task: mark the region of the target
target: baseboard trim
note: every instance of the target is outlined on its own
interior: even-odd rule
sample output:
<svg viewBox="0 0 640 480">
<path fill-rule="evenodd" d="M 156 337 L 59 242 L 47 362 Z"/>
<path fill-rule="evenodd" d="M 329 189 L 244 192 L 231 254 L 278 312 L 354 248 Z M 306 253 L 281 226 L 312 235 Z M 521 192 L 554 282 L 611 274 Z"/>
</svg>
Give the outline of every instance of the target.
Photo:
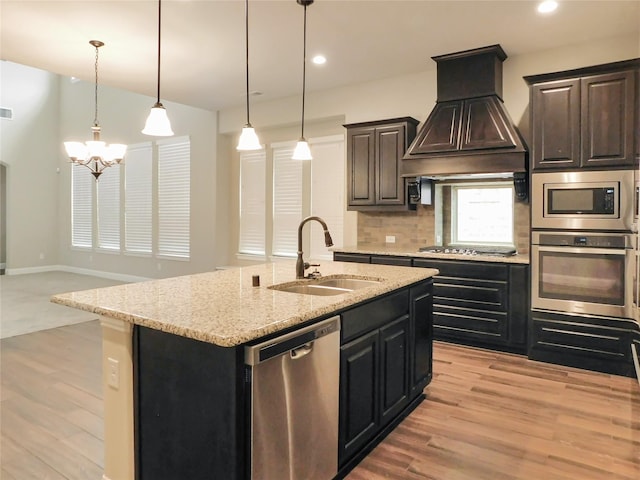
<svg viewBox="0 0 640 480">
<path fill-rule="evenodd" d="M 14 275 L 38 273 L 57 271 L 61 271 L 104 278 L 124 282 L 137 282 L 151 280 L 151 278 L 118 273 L 94 270 L 64 265 L 46 265 L 48 266 L 31 267 L 12 269 L 6 269 L 6 275 Z"/>
</svg>

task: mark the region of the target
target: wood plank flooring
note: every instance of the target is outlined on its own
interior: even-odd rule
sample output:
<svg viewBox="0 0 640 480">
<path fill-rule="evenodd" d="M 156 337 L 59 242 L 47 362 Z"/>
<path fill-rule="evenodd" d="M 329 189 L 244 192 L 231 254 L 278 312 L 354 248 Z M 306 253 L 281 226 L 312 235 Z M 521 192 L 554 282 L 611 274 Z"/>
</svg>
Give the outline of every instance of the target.
<svg viewBox="0 0 640 480">
<path fill-rule="evenodd" d="M 435 343 L 434 380 L 426 390 L 427 399 L 348 476 L 348 480 L 483 480 L 575 480 L 638 480 L 640 476 L 640 387 L 636 380 L 528 361 L 525 357 Z M 1 480 L 50 479 L 99 480 L 102 475 L 103 455 L 102 396 L 100 376 L 101 341 L 98 321 L 84 323 L 5 339 L 0 342 L 1 407 L 0 472 Z"/>
</svg>

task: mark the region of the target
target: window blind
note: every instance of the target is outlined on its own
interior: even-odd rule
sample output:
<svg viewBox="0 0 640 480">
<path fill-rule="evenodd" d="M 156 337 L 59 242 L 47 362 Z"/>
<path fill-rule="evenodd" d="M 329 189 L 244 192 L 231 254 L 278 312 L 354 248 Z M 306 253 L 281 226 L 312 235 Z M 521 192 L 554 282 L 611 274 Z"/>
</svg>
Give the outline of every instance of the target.
<svg viewBox="0 0 640 480">
<path fill-rule="evenodd" d="M 152 147 L 150 141 L 145 143 L 129 146 L 125 163 L 125 250 L 129 252 L 150 254 L 152 250 L 152 192 L 153 180 Z"/>
<path fill-rule="evenodd" d="M 316 139 L 311 139 L 310 143 L 313 149 L 313 158 L 311 164 L 311 215 L 316 215 L 324 219 L 327 224 L 333 240 L 334 246 L 342 246 L 343 238 L 343 221 L 345 205 L 344 154 L 344 136 L 333 136 Z M 321 226 L 316 222 L 310 222 L 310 253 L 309 258 L 332 260 L 332 252 L 325 246 L 324 237 Z"/>
<path fill-rule="evenodd" d="M 79 247 L 91 248 L 93 239 L 92 230 L 92 215 L 93 205 L 92 188 L 95 181 L 93 176 L 86 168 L 76 165 L 71 165 L 72 187 L 72 193 L 71 197 L 72 201 L 72 246 Z"/>
<path fill-rule="evenodd" d="M 273 147 L 273 217 L 272 254 L 278 256 L 297 256 L 297 228 L 303 217 L 302 213 L 303 187 L 303 161 L 291 159 L 294 148 L 293 144 L 292 146 Z"/>
<path fill-rule="evenodd" d="M 264 150 L 248 152 L 241 152 L 240 157 L 240 226 L 238 251 L 245 254 L 256 255 L 265 255 L 265 213 L 266 154 Z"/>
<path fill-rule="evenodd" d="M 119 251 L 120 247 L 120 174 L 121 170 L 119 166 L 114 166 L 105 169 L 96 183 L 97 193 L 98 246 L 101 248 L 110 250 Z"/>
<path fill-rule="evenodd" d="M 158 254 L 179 257 L 189 258 L 190 254 L 190 141 L 188 137 L 178 137 L 167 141 L 158 142 Z"/>
</svg>

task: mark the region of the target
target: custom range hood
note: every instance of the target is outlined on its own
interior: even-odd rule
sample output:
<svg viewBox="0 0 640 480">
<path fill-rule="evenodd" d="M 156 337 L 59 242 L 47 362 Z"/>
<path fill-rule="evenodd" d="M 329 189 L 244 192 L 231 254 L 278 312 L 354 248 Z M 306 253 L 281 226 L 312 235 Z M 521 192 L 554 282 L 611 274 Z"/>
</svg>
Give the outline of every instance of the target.
<svg viewBox="0 0 640 480">
<path fill-rule="evenodd" d="M 506 110 L 502 100 L 502 62 L 508 57 L 499 44 L 486 47 L 433 57 L 437 65 L 437 103 L 403 157 L 401 172 L 404 177 L 456 175 L 479 175 L 522 172 L 527 171 L 527 149 L 517 129 Z"/>
</svg>

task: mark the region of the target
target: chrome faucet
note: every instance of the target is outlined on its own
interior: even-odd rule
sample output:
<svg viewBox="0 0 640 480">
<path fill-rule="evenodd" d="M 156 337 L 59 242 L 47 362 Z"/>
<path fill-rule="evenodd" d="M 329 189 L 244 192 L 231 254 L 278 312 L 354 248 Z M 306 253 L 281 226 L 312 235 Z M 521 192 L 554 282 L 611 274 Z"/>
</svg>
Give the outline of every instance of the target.
<svg viewBox="0 0 640 480">
<path fill-rule="evenodd" d="M 329 247 L 333 246 L 333 242 L 327 226 L 324 220 L 316 216 L 309 216 L 301 221 L 298 228 L 298 237 L 296 271 L 296 278 L 298 279 L 305 278 L 304 271 L 310 267 L 311 265 L 303 260 L 302 241 L 302 227 L 308 222 L 312 220 L 318 221 L 322 226 L 324 230 L 325 241 L 325 245 Z"/>
</svg>

